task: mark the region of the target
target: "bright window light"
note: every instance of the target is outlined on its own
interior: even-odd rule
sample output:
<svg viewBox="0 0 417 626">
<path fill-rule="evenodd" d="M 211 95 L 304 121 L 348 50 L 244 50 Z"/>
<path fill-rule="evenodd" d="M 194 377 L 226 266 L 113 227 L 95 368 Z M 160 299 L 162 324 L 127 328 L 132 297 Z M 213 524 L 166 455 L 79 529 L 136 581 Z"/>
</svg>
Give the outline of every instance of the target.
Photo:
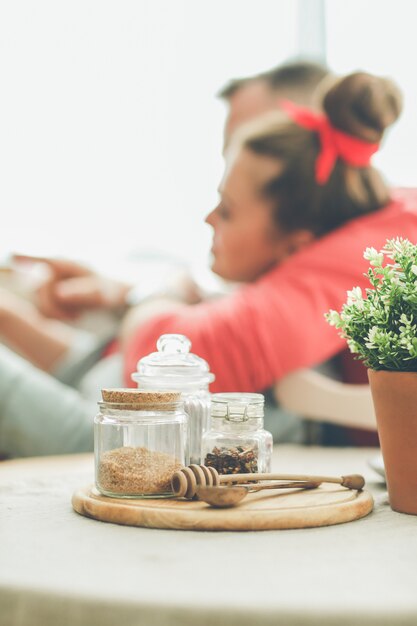
<svg viewBox="0 0 417 626">
<path fill-rule="evenodd" d="M 113 262 L 130 251 L 159 251 L 190 261 L 206 261 L 210 237 L 203 219 L 217 200 L 216 191 L 223 168 L 221 153 L 224 106 L 214 95 L 232 77 L 238 77 L 271 67 L 296 54 L 297 3 L 292 0 L 136 0 L 73 0 L 69 2 L 17 0 L 0 5 L 0 82 L 2 86 L 0 130 L 2 233 L 0 251 L 11 249 Z"/>
<path fill-rule="evenodd" d="M 373 161 L 382 170 L 393 185 L 402 186 L 417 186 L 416 148 L 417 144 L 417 82 L 415 78 L 415 61 L 417 57 L 417 42 L 415 30 L 417 19 L 417 2 L 410 0 L 327 0 L 325 5 L 327 42 L 327 56 L 330 67 L 341 74 L 360 69 L 393 78 L 403 91 L 405 104 L 403 114 L 397 123 L 388 134 L 384 147 Z"/>
</svg>

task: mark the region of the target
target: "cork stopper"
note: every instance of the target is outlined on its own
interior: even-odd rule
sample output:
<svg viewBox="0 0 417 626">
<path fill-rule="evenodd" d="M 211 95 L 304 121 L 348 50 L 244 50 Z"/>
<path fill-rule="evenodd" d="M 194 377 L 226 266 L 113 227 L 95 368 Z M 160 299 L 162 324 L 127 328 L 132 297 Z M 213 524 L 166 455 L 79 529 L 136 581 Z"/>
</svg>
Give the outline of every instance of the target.
<svg viewBox="0 0 417 626">
<path fill-rule="evenodd" d="M 101 389 L 103 401 L 112 404 L 114 408 L 137 408 L 145 408 L 152 405 L 165 405 L 179 402 L 181 398 L 181 393 L 174 391 L 159 391 L 124 388 L 116 388 L 112 389 Z"/>
</svg>

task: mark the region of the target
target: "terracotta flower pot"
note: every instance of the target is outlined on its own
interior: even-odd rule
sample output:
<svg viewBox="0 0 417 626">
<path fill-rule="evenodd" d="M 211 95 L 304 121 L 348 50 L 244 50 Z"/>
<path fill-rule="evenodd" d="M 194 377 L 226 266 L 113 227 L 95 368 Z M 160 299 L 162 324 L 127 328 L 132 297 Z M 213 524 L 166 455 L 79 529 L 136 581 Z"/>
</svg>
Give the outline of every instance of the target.
<svg viewBox="0 0 417 626">
<path fill-rule="evenodd" d="M 368 370 L 368 376 L 371 388 L 386 476 L 390 505 L 392 509 L 399 512 L 417 515 L 417 373 L 413 372 L 378 371 Z"/>
</svg>

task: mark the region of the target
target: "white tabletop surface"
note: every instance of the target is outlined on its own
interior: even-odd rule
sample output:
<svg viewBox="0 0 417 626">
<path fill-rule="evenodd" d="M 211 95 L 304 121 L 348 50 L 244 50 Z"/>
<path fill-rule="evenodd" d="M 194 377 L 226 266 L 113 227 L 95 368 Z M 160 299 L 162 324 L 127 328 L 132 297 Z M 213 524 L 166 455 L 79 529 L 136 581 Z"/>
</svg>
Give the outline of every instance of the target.
<svg viewBox="0 0 417 626">
<path fill-rule="evenodd" d="M 372 449 L 337 449 L 282 446 L 275 449 L 273 470 L 286 472 L 335 474 L 363 473 L 375 498 L 375 511 L 364 519 L 336 526 L 312 529 L 237 533 L 227 532 L 198 532 L 144 529 L 103 523 L 77 515 L 70 506 L 73 489 L 93 482 L 93 461 L 90 455 L 33 459 L 0 463 L 0 626 L 193 626 L 213 624 L 217 626 L 370 625 L 417 625 L 417 517 L 395 513 L 389 508 L 384 485 L 366 462 L 376 454 Z"/>
</svg>

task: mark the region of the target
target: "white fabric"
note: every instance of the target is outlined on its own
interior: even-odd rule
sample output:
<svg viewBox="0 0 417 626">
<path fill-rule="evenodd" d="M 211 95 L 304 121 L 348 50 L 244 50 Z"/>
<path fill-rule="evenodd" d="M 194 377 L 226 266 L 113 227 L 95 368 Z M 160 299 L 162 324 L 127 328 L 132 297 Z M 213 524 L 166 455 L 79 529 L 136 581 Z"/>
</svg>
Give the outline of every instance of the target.
<svg viewBox="0 0 417 626">
<path fill-rule="evenodd" d="M 109 342 L 112 337 L 99 338 L 92 333 L 81 329 L 74 329 L 74 337 L 71 345 L 60 360 L 56 363 L 52 374 L 55 378 L 68 385 L 76 387 L 81 378 L 98 362 L 105 347 Z"/>
<path fill-rule="evenodd" d="M 87 401 L 75 390 L 61 383 L 51 376 L 34 367 L 26 361 L 0 344 L 0 453 L 10 457 L 81 452 L 93 449 L 93 418 L 97 411 L 95 402 Z"/>
<path fill-rule="evenodd" d="M 351 523 L 316 529 L 238 533 L 218 533 L 156 530 L 117 526 L 81 517 L 71 510 L 72 490 L 93 481 L 93 461 L 90 455 L 4 462 L 0 467 L 0 626 L 213 626 L 328 626 L 411 626 L 417 623 L 416 567 L 417 559 L 417 517 L 393 513 L 388 505 L 384 486 L 365 462 L 375 454 L 375 450 L 302 448 L 294 446 L 282 446 L 275 449 L 273 468 L 278 471 L 329 474 L 364 473 L 376 498 L 376 510 L 364 519 Z"/>
<path fill-rule="evenodd" d="M 122 364 L 121 354 L 117 354 L 98 360 L 104 346 L 85 331 L 79 331 L 78 339 L 52 376 L 40 370 L 5 346 L 0 345 L 0 456 L 15 457 L 81 452 L 93 450 L 93 420 L 97 410 L 97 402 L 101 397 L 100 390 L 104 387 L 123 387 Z"/>
<path fill-rule="evenodd" d="M 121 353 L 116 353 L 103 358 L 94 365 L 83 377 L 77 386 L 78 390 L 84 398 L 97 402 L 101 397 L 101 388 L 119 388 L 124 387 L 123 372 L 123 361 Z"/>
</svg>

